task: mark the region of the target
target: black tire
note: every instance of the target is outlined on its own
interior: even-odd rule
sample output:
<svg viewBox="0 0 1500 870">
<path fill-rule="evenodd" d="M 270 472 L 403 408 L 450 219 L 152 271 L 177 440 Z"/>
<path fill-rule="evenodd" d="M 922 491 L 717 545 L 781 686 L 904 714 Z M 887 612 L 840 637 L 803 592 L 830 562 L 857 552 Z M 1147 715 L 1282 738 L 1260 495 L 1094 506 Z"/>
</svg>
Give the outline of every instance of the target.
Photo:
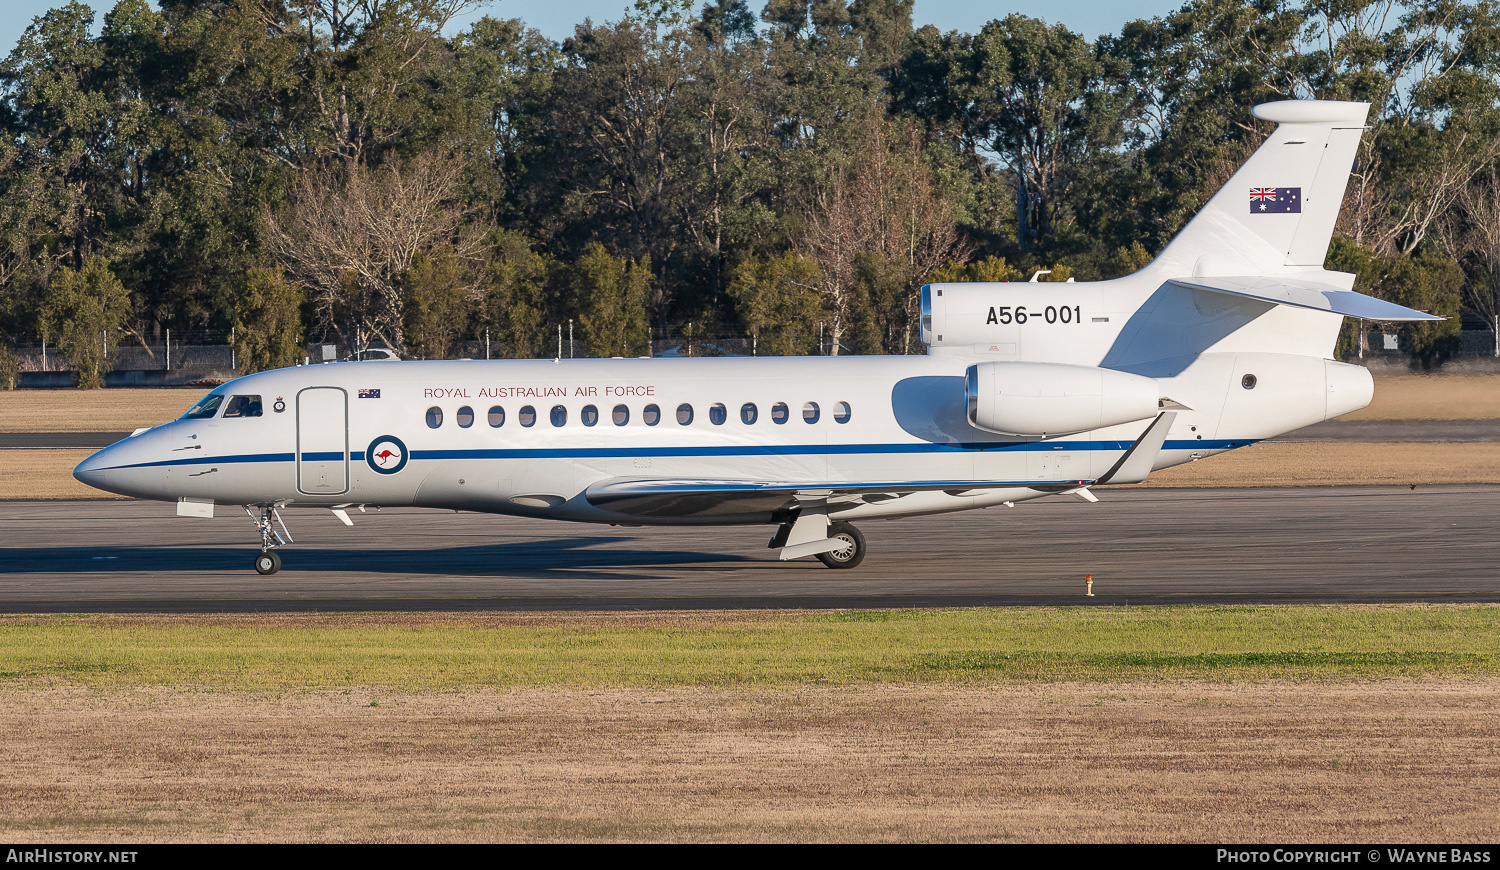
<svg viewBox="0 0 1500 870">
<path fill-rule="evenodd" d="M 256 571 L 262 575 L 274 575 L 281 569 L 281 559 L 278 553 L 269 550 L 260 552 L 255 559 L 254 566 Z"/>
<path fill-rule="evenodd" d="M 863 535 L 852 525 L 840 522 L 831 524 L 828 533 L 829 537 L 842 540 L 846 546 L 816 556 L 826 567 L 838 569 L 849 569 L 858 566 L 866 555 L 866 543 Z"/>
</svg>

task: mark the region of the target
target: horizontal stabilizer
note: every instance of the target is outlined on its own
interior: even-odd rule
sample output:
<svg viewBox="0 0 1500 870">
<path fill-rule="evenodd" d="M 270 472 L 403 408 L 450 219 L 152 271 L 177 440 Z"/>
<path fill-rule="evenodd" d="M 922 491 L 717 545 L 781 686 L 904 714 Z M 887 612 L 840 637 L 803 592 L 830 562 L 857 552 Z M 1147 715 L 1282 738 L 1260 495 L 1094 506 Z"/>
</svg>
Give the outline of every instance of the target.
<svg viewBox="0 0 1500 870">
<path fill-rule="evenodd" d="M 1444 318 L 1405 307 L 1364 294 L 1317 282 L 1263 277 L 1195 277 L 1174 279 L 1169 282 L 1181 287 L 1242 297 L 1271 303 L 1324 311 L 1372 321 L 1432 321 Z"/>
</svg>

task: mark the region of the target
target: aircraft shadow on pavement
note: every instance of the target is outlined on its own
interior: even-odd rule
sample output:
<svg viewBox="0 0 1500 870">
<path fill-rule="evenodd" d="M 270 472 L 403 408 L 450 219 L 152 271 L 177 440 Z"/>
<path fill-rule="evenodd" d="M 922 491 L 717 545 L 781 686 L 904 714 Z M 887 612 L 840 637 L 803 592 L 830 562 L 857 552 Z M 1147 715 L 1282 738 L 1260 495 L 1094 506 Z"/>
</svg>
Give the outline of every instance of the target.
<svg viewBox="0 0 1500 870">
<path fill-rule="evenodd" d="M 278 550 L 283 559 L 282 574 L 359 572 L 380 575 L 473 575 L 494 577 L 572 575 L 593 570 L 638 569 L 680 569 L 711 564 L 735 563 L 756 564 L 754 559 L 721 553 L 667 550 L 617 546 L 634 539 L 597 536 L 427 549 L 303 548 L 295 545 Z M 160 574 L 223 572 L 252 572 L 253 547 L 74 547 L 28 548 L 0 548 L 0 574 L 102 574 L 147 571 Z"/>
</svg>

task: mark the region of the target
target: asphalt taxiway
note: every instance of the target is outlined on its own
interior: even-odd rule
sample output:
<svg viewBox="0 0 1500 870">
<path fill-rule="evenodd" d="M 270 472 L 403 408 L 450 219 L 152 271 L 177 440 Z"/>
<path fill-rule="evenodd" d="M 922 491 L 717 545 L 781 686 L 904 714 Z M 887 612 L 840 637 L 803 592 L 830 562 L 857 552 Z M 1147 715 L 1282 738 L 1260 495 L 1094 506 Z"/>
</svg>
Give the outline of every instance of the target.
<svg viewBox="0 0 1500 870">
<path fill-rule="evenodd" d="M 1141 490 L 1100 488 L 1098 505 L 1062 496 L 966 513 L 860 524 L 871 550 L 862 567 L 834 571 L 811 559 L 782 563 L 765 547 L 771 527 L 623 528 L 411 509 L 355 514 L 351 529 L 322 509 L 284 512 L 296 542 L 283 550 L 283 572 L 263 577 L 252 570 L 254 531 L 243 510 L 221 507 L 214 519 L 178 518 L 170 504 L 117 500 L 0 502 L 0 612 L 240 612 L 529 609 L 789 608 L 1200 603 L 1500 602 L 1500 486 L 1471 486 Z M 1084 597 L 1087 574 L 1093 574 L 1095 597 Z"/>
</svg>

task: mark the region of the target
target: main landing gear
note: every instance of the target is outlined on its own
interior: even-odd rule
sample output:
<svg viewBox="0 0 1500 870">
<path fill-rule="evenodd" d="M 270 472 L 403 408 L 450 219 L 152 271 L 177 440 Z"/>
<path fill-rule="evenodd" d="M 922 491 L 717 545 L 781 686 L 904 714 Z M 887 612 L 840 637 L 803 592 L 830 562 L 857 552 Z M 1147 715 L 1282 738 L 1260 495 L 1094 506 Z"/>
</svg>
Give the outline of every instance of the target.
<svg viewBox="0 0 1500 870">
<path fill-rule="evenodd" d="M 259 507 L 259 518 L 251 510 L 251 506 L 247 505 L 244 511 L 254 520 L 261 539 L 262 549 L 255 558 L 254 563 L 255 570 L 262 575 L 272 575 L 280 570 L 282 561 L 275 549 L 293 541 L 289 532 L 274 505 L 264 505 Z M 281 526 L 281 531 L 286 532 L 285 537 L 273 527 L 273 521 Z"/>
<path fill-rule="evenodd" d="M 853 525 L 843 522 L 830 524 L 827 536 L 841 545 L 837 548 L 823 553 L 817 554 L 817 558 L 827 567 L 838 569 L 854 568 L 861 563 L 866 554 L 867 549 L 864 536 Z"/>
<path fill-rule="evenodd" d="M 782 561 L 815 555 L 826 567 L 838 569 L 854 568 L 863 561 L 867 550 L 864 536 L 852 525 L 846 522 L 831 522 L 825 513 L 798 515 L 794 514 L 784 519 L 767 546 L 772 549 L 781 548 L 780 557 Z"/>
</svg>

